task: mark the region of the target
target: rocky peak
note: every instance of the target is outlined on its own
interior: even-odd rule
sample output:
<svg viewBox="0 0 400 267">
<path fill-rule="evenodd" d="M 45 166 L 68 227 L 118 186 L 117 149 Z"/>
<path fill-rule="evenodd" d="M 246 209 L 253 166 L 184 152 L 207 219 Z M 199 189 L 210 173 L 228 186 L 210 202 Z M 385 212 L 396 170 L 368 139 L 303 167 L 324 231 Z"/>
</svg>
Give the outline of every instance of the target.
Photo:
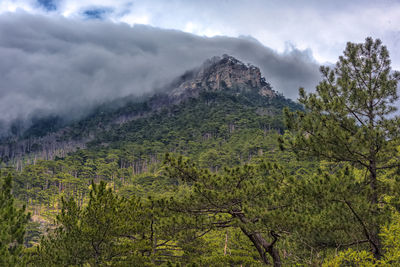
<svg viewBox="0 0 400 267">
<path fill-rule="evenodd" d="M 201 90 L 208 90 L 213 91 L 231 89 L 241 91 L 257 91 L 260 95 L 274 97 L 276 94 L 262 76 L 259 68 L 249 64 L 245 64 L 233 57 L 228 55 L 224 55 L 221 57 L 214 57 L 205 61 L 200 68 L 187 72 L 179 78 L 176 82 L 173 90 L 171 91 L 170 96 L 175 97 L 180 97 L 184 96 L 191 97 L 198 95 Z"/>
</svg>

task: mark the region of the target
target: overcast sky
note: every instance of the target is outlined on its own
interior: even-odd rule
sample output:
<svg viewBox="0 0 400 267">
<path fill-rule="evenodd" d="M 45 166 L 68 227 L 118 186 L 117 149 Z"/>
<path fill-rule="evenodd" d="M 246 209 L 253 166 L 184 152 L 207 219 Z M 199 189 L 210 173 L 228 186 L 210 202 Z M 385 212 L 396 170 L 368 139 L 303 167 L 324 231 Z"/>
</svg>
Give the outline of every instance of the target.
<svg viewBox="0 0 400 267">
<path fill-rule="evenodd" d="M 292 45 L 302 50 L 311 48 L 314 58 L 321 62 L 329 61 L 334 62 L 342 51 L 347 41 L 361 42 L 368 36 L 382 39 L 392 53 L 393 64 L 398 70 L 400 66 L 400 53 L 397 48 L 400 44 L 400 0 L 394 0 L 249 0 L 144 0 L 140 1 L 124 0 L 0 0 L 0 13 L 13 12 L 20 10 L 35 14 L 41 14 L 86 20 L 95 18 L 115 22 L 123 22 L 133 25 L 139 23 L 167 29 L 176 29 L 200 35 L 210 36 L 221 35 L 235 37 L 242 35 L 250 35 L 272 49 L 282 52 Z"/>
<path fill-rule="evenodd" d="M 361 43 L 368 36 L 381 39 L 388 48 L 392 59 L 392 67 L 400 70 L 400 1 L 378 0 L 329 1 L 313 0 L 304 1 L 298 0 L 242 0 L 200 0 L 150 0 L 140 1 L 118 0 L 0 0 L 0 121 L 6 129 L 9 122 L 19 117 L 24 119 L 37 113 L 79 114 L 92 105 L 129 94 L 140 95 L 166 83 L 186 70 L 200 65 L 206 58 L 227 53 L 260 67 L 264 75 L 274 88 L 288 97 L 296 99 L 298 87 L 302 86 L 312 91 L 319 79 L 318 66 L 335 62 L 348 41 Z"/>
</svg>

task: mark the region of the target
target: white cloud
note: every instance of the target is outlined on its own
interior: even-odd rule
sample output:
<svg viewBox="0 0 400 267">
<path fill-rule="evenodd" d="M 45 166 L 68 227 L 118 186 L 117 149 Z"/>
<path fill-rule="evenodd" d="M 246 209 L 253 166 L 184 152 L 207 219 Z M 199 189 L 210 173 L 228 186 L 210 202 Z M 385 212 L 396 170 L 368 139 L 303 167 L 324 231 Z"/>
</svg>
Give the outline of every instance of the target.
<svg viewBox="0 0 400 267">
<path fill-rule="evenodd" d="M 194 22 L 189 21 L 185 26 L 183 29 L 183 31 L 201 36 L 212 37 L 220 35 L 224 35 L 223 34 L 221 31 L 213 29 L 208 27 L 204 27 L 203 25 L 192 23 Z"/>
<path fill-rule="evenodd" d="M 149 16 L 145 14 L 138 15 L 136 14 L 128 14 L 118 18 L 117 22 L 124 22 L 132 26 L 136 24 L 149 24 L 150 20 L 150 16 Z"/>
<path fill-rule="evenodd" d="M 34 13 L 38 12 L 40 11 L 35 8 L 35 2 L 37 1 L 31 0 L 26 0 L 22 1 L 18 0 L 4 0 L 0 1 L 0 15 L 1 13 L 10 12 L 15 12 L 19 10 L 22 10 L 27 12 Z"/>
<path fill-rule="evenodd" d="M 154 0 L 139 1 L 129 0 L 56 0 L 57 10 L 51 12 L 65 17 L 84 18 L 83 11 L 91 8 L 102 7 L 112 9 L 103 17 L 116 23 L 123 22 L 130 25 L 139 24 L 146 24 L 158 27 L 182 30 L 198 35 L 210 37 L 218 35 L 237 37 L 241 35 L 250 35 L 257 39 L 265 45 L 281 52 L 285 52 L 285 43 L 290 42 L 300 49 L 311 49 L 315 58 L 322 63 L 327 61 L 335 62 L 343 50 L 347 41 L 361 42 L 368 36 L 382 39 L 391 52 L 393 67 L 400 68 L 400 52 L 397 52 L 400 24 L 400 2 L 395 0 L 356 0 L 352 1 L 340 0 L 333 1 L 303 0 L 294 1 L 288 0 L 250 0 L 244 1 L 234 0 L 228 1 Z M 38 5 L 37 0 L 0 0 L 0 13 L 9 12 L 14 12 L 19 9 L 31 13 L 45 13 L 44 9 Z"/>
</svg>

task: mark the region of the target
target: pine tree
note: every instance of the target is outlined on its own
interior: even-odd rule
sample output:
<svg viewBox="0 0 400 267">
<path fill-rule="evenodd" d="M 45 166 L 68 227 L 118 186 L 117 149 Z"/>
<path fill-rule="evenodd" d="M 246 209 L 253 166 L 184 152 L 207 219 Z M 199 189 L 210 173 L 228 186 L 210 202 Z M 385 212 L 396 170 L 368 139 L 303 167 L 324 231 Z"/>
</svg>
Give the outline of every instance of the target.
<svg viewBox="0 0 400 267">
<path fill-rule="evenodd" d="M 274 266 L 283 266 L 277 246 L 279 238 L 278 231 L 282 229 L 282 221 L 283 211 L 288 205 L 282 195 L 286 186 L 285 179 L 286 175 L 278 174 L 278 167 L 263 163 L 258 165 L 246 165 L 231 169 L 225 169 L 215 174 L 206 169 L 198 169 L 196 165 L 181 157 L 177 159 L 167 154 L 165 162 L 168 176 L 175 180 L 181 180 L 180 190 L 175 194 L 180 197 L 173 199 L 170 205 L 171 209 L 194 217 L 196 228 L 204 234 L 214 229 L 236 228 L 240 230 L 254 246 L 262 263 L 270 265 L 270 256 Z"/>
<path fill-rule="evenodd" d="M 360 44 L 348 43 L 343 56 L 340 56 L 335 68 L 321 67 L 323 79 L 317 87 L 315 93 L 306 94 L 301 87 L 299 100 L 304 106 L 306 111 L 293 113 L 286 109 L 285 114 L 287 125 L 292 132 L 292 137 L 285 140 L 299 157 L 316 157 L 333 162 L 348 163 L 355 167 L 365 170 L 367 179 L 361 183 L 368 188 L 369 213 L 371 218 L 377 218 L 382 215 L 383 187 L 380 177 L 384 170 L 399 167 L 399 162 L 389 163 L 391 159 L 397 156 L 396 143 L 399 139 L 400 119 L 393 114 L 396 110 L 395 102 L 398 98 L 397 91 L 397 84 L 400 78 L 400 73 L 391 69 L 388 50 L 379 39 L 366 38 L 365 43 Z M 382 253 L 379 235 L 380 230 L 379 221 L 368 224 L 362 221 L 369 218 L 356 218 L 360 225 L 375 257 L 379 259 Z M 282 137 L 281 142 L 285 142 Z"/>
<path fill-rule="evenodd" d="M 380 260 L 375 259 L 371 253 L 365 250 L 357 251 L 350 249 L 341 252 L 334 257 L 326 261 L 323 266 L 327 267 L 330 266 L 367 266 L 371 267 L 386 266 L 400 266 L 400 241 L 399 237 L 400 233 L 400 214 L 394 210 L 392 215 L 392 219 L 390 223 L 382 228 L 381 235 L 384 252 Z"/>
<path fill-rule="evenodd" d="M 150 222 L 145 218 L 148 216 L 139 199 L 133 197 L 129 200 L 116 195 L 111 189 L 106 189 L 106 183 L 102 182 L 98 185 L 93 183 L 87 206 L 79 207 L 73 198 L 62 200 L 62 211 L 57 217 L 57 227 L 42 239 L 33 262 L 38 265 L 52 266 L 57 265 L 89 265 L 93 266 L 106 265 L 142 265 L 148 260 L 146 255 L 150 255 L 151 245 L 145 235 L 145 229 Z"/>
<path fill-rule="evenodd" d="M 3 178 L 0 194 L 0 266 L 24 266 L 26 259 L 23 253 L 23 244 L 25 232 L 25 227 L 29 219 L 30 215 L 25 213 L 25 207 L 19 208 L 16 207 L 11 191 L 12 191 L 12 177 L 10 173 Z"/>
</svg>

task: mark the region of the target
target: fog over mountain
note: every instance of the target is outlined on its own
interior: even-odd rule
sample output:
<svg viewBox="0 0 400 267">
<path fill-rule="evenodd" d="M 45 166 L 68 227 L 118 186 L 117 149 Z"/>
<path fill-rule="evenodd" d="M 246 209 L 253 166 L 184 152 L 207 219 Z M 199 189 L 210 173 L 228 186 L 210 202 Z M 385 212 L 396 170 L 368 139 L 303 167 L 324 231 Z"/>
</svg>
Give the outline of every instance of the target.
<svg viewBox="0 0 400 267">
<path fill-rule="evenodd" d="M 275 90 L 293 99 L 297 98 L 298 88 L 302 86 L 310 90 L 314 89 L 320 78 L 318 70 L 319 65 L 315 62 L 310 51 L 302 51 L 291 48 L 281 55 L 250 37 L 233 38 L 221 36 L 209 38 L 173 30 L 168 30 L 141 25 L 132 26 L 103 21 L 85 21 L 56 17 L 49 17 L 17 12 L 0 15 L 0 110 L 1 134 L 8 132 L 10 122 L 18 118 L 26 120 L 33 116 L 53 114 L 75 118 L 83 115 L 96 104 L 130 95 L 140 96 L 161 88 L 186 71 L 198 66 L 206 59 L 224 54 L 232 55 L 242 61 L 260 67 L 262 73 Z"/>
</svg>

